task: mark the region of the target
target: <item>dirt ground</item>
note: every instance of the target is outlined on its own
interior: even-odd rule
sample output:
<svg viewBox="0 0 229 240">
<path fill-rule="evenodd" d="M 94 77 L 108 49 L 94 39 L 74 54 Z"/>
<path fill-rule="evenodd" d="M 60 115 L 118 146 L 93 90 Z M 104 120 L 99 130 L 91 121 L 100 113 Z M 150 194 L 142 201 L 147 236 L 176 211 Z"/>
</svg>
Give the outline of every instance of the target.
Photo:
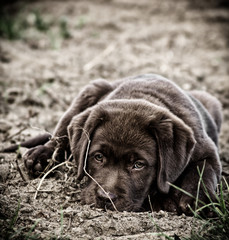
<svg viewBox="0 0 229 240">
<path fill-rule="evenodd" d="M 24 5 L 22 13 L 31 26 L 25 30 L 23 38 L 13 41 L 0 39 L 0 137 L 1 147 L 22 141 L 43 131 L 52 132 L 58 120 L 79 90 L 91 80 L 98 78 L 104 78 L 111 81 L 123 77 L 145 73 L 157 73 L 171 79 L 185 89 L 200 89 L 208 91 L 220 99 L 223 107 L 224 121 L 220 138 L 220 154 L 223 166 L 223 176 L 229 180 L 229 43 L 229 10 L 210 4 L 206 5 L 206 1 L 170 0 L 134 0 L 50 1 L 46 0 Z M 76 182 L 73 166 L 65 166 L 62 171 L 57 170 L 56 175 L 45 179 L 35 199 L 34 195 L 41 179 L 28 179 L 20 156 L 0 153 L 0 206 L 2 233 L 8 221 L 14 219 L 13 226 L 16 240 L 23 233 L 27 233 L 28 239 L 38 233 L 38 239 L 164 239 L 160 232 L 172 236 L 176 235 L 180 237 L 188 236 L 196 221 L 193 217 L 179 216 L 166 212 L 152 213 L 119 213 L 97 209 L 90 206 L 81 206 L 80 199 L 81 184 Z M 44 20 L 52 23 L 48 31 L 42 32 L 34 28 L 34 9 L 38 10 Z M 59 20 L 68 25 L 61 28 L 68 32 L 65 37 L 60 37 L 58 26 Z M 18 214 L 16 209 L 20 203 Z"/>
</svg>

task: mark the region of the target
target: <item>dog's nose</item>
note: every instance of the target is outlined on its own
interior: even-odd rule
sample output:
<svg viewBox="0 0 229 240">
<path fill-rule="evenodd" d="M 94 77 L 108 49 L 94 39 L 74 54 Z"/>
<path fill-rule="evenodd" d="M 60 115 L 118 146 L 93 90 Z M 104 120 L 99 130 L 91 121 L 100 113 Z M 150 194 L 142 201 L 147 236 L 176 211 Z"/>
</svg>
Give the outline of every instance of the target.
<svg viewBox="0 0 229 240">
<path fill-rule="evenodd" d="M 108 199 L 115 200 L 117 197 L 117 195 L 110 192 L 106 192 L 106 194 L 102 189 L 98 189 L 97 194 L 98 192 L 98 197 L 104 200 L 110 200 Z"/>
</svg>

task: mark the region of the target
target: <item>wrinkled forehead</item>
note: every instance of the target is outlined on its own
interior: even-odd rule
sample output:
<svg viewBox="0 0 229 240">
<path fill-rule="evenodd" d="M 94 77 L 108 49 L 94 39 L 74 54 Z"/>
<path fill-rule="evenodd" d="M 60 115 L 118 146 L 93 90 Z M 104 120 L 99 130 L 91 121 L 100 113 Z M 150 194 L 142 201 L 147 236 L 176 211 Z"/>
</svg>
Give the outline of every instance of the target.
<svg viewBox="0 0 229 240">
<path fill-rule="evenodd" d="M 152 138 L 143 120 L 139 118 L 128 117 L 126 114 L 121 114 L 118 116 L 111 116 L 108 120 L 104 122 L 95 129 L 92 139 L 93 143 L 97 143 L 101 142 L 114 145 L 126 147 L 136 147 L 140 148 L 144 146 L 148 145 L 152 142 Z"/>
</svg>

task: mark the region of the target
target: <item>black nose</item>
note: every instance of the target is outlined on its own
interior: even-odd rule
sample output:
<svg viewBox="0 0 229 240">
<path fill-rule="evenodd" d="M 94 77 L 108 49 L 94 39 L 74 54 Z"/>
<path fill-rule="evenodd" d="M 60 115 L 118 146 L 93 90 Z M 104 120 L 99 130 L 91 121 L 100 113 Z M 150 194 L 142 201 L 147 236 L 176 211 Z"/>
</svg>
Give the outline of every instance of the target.
<svg viewBox="0 0 229 240">
<path fill-rule="evenodd" d="M 106 192 L 106 194 L 102 189 L 98 189 L 97 194 L 98 192 L 98 197 L 104 200 L 109 200 L 110 198 L 113 202 L 117 197 L 117 195 L 110 192 Z"/>
</svg>

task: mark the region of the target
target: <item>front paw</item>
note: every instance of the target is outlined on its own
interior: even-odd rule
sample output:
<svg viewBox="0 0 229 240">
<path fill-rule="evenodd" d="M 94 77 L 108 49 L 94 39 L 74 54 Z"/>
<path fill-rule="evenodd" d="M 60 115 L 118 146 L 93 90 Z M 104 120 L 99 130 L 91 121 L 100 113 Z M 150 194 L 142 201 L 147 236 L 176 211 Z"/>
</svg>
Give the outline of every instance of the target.
<svg viewBox="0 0 229 240">
<path fill-rule="evenodd" d="M 52 158 L 53 150 L 54 152 L 53 148 L 45 146 L 46 145 L 40 145 L 28 150 L 23 157 L 25 166 L 28 170 L 30 176 L 31 175 L 33 177 L 37 177 L 41 175 L 47 166 L 48 164 L 48 160 Z"/>
</svg>

